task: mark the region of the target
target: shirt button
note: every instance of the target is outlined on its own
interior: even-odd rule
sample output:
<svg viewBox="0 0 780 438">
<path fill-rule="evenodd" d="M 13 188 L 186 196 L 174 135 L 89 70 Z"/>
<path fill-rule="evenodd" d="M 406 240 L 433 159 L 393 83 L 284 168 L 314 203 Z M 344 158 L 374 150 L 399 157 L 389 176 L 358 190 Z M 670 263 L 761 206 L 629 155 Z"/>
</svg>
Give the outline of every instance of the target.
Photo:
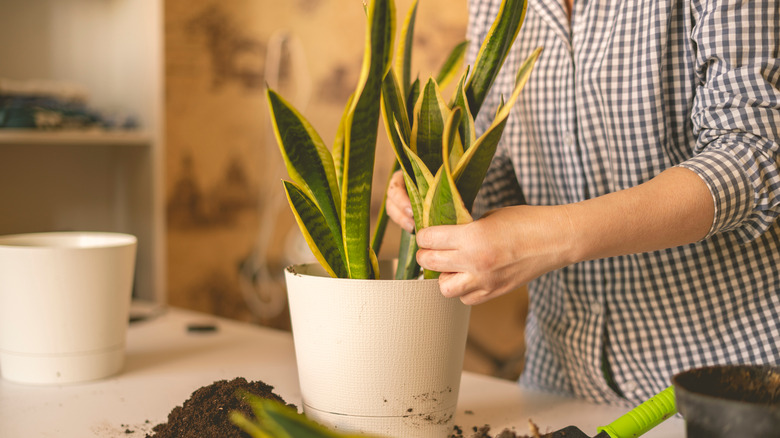
<svg viewBox="0 0 780 438">
<path fill-rule="evenodd" d="M 597 303 L 592 303 L 590 307 L 591 312 L 594 314 L 599 314 L 602 312 L 602 308 L 601 304 Z"/>
<path fill-rule="evenodd" d="M 622 388 L 623 392 L 627 393 L 631 393 L 635 392 L 638 388 L 638 385 L 636 381 L 626 381 Z"/>
<path fill-rule="evenodd" d="M 574 137 L 572 133 L 568 131 L 565 131 L 564 134 L 563 138 L 564 144 L 565 146 L 570 147 L 573 145 L 574 141 Z"/>
</svg>

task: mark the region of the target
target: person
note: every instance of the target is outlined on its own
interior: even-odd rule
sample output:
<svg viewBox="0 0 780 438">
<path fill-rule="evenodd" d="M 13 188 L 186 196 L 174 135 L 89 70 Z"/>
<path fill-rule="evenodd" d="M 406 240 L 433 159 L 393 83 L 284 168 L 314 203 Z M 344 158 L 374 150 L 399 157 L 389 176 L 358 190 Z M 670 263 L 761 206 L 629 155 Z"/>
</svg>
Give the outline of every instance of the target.
<svg viewBox="0 0 780 438">
<path fill-rule="evenodd" d="M 476 220 L 465 225 L 431 227 L 416 231 L 420 266 L 440 272 L 441 293 L 475 305 L 527 284 L 530 300 L 526 331 L 526 361 L 520 384 L 609 404 L 637 404 L 670 385 L 674 373 L 698 366 L 733 363 L 780 363 L 780 12 L 778 1 L 639 0 L 628 2 L 552 0 L 529 0 L 524 25 L 477 119 L 478 131 L 487 128 L 501 98 L 512 90 L 514 75 L 522 61 L 538 46 L 545 47 L 509 119 L 500 144 L 472 212 Z M 501 0 L 469 0 L 468 39 L 481 43 L 498 11 Z M 394 222 L 412 232 L 411 210 L 400 173 L 393 176 L 386 210 Z M 471 47 L 468 57 L 473 60 L 477 48 Z"/>
</svg>

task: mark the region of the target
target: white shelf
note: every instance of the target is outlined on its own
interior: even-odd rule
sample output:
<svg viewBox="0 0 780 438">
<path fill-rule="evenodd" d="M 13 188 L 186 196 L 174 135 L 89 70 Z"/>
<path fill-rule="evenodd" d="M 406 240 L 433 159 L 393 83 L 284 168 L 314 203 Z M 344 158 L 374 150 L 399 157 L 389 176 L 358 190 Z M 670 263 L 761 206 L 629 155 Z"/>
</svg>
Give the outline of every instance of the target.
<svg viewBox="0 0 780 438">
<path fill-rule="evenodd" d="M 0 77 L 16 81 L 53 81 L 83 88 L 86 106 L 101 114 L 125 114 L 138 121 L 139 130 L 45 130 L 0 128 L 0 234 L 69 230 L 128 232 L 138 237 L 134 299 L 165 303 L 165 257 L 164 194 L 162 173 L 164 153 L 163 100 L 163 0 L 26 0 L 1 2 L 0 25 Z"/>
<path fill-rule="evenodd" d="M 94 130 L 55 130 L 47 131 L 28 129 L 0 129 L 0 146 L 5 145 L 84 145 L 127 146 L 147 147 L 151 145 L 153 140 L 152 133 L 145 131 L 116 131 Z"/>
</svg>

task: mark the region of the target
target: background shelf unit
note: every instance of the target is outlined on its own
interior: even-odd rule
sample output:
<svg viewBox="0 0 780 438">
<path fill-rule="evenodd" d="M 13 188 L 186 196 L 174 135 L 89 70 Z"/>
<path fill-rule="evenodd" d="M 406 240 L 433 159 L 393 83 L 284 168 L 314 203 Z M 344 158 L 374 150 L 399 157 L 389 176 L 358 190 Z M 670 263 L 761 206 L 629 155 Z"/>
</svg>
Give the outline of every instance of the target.
<svg viewBox="0 0 780 438">
<path fill-rule="evenodd" d="M 70 230 L 114 231 L 135 234 L 139 239 L 134 299 L 162 304 L 165 300 L 165 240 L 163 206 L 163 7 L 162 0 L 0 0 L 0 40 L 0 78 L 67 81 L 83 86 L 89 93 L 89 107 L 107 114 L 116 113 L 130 114 L 138 121 L 139 129 L 131 131 L 46 131 L 0 128 L 0 234 Z"/>
</svg>

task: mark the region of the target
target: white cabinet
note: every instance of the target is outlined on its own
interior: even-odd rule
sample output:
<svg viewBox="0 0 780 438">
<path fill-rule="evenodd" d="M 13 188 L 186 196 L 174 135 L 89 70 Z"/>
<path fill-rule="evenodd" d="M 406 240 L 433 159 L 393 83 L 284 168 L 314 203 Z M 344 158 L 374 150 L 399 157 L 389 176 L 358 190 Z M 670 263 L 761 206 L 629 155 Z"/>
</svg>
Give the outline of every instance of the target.
<svg viewBox="0 0 780 438">
<path fill-rule="evenodd" d="M 88 131 L 0 129 L 0 234 L 43 231 L 90 230 L 126 232 L 136 235 L 139 241 L 134 298 L 163 303 L 165 280 L 163 186 L 163 0 L 0 0 L 0 77 L 21 81 L 36 79 L 74 82 L 83 86 L 89 93 L 89 106 L 103 113 L 121 112 L 137 119 L 139 128 L 131 131 Z"/>
</svg>

